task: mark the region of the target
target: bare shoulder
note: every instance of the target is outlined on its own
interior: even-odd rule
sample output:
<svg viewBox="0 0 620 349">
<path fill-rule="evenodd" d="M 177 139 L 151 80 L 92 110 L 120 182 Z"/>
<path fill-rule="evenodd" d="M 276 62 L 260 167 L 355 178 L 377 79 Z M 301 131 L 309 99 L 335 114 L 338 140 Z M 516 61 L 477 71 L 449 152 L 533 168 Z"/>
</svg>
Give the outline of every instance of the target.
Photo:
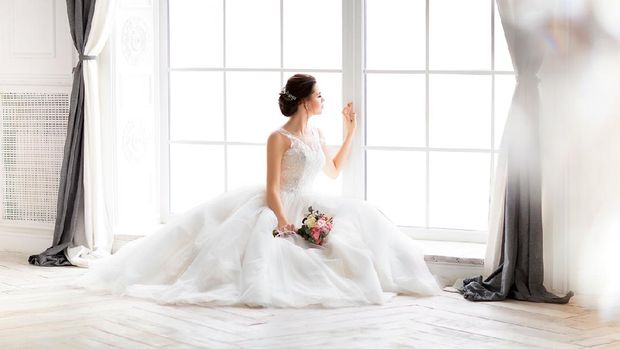
<svg viewBox="0 0 620 349">
<path fill-rule="evenodd" d="M 283 150 L 289 147 L 290 147 L 290 140 L 284 135 L 280 132 L 276 131 L 274 131 L 268 136 L 267 147 L 268 149 L 281 150 Z"/>
<path fill-rule="evenodd" d="M 285 139 L 286 141 L 286 136 L 284 135 L 280 132 L 276 130 L 271 133 L 268 138 L 268 144 L 275 144 L 273 145 L 284 143 Z"/>
</svg>

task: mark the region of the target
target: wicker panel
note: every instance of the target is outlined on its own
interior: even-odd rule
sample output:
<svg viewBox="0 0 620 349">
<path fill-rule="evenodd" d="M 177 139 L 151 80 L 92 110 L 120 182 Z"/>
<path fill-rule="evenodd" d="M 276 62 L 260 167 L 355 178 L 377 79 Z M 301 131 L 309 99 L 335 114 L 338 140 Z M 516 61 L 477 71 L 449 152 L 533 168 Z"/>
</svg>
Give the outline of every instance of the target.
<svg viewBox="0 0 620 349">
<path fill-rule="evenodd" d="M 2 220 L 8 223 L 26 222 L 53 223 L 56 215 L 56 204 L 60 169 L 62 164 L 70 97 L 67 93 L 0 93 L 0 171 L 2 198 Z"/>
</svg>

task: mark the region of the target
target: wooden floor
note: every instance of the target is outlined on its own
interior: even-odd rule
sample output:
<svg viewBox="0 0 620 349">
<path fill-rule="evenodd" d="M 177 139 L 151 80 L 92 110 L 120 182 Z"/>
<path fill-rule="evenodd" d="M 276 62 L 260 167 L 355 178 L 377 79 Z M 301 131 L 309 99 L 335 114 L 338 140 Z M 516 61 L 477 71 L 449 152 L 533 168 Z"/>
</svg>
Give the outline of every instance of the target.
<svg viewBox="0 0 620 349">
<path fill-rule="evenodd" d="M 132 298 L 90 294 L 86 291 L 67 288 L 69 281 L 85 271 L 74 267 L 48 268 L 28 266 L 25 255 L 0 251 L 0 348 L 47 348 L 63 346 L 74 348 L 190 348 L 195 347 L 218 348 L 390 348 L 394 347 L 441 348 L 620 348 L 620 323 L 601 323 L 593 312 L 572 304 L 566 305 L 537 304 L 512 301 L 489 303 L 474 303 L 464 300 L 457 294 L 445 292 L 441 296 L 426 298 L 398 297 L 386 305 L 330 309 L 258 309 L 231 307 L 164 306 Z"/>
</svg>

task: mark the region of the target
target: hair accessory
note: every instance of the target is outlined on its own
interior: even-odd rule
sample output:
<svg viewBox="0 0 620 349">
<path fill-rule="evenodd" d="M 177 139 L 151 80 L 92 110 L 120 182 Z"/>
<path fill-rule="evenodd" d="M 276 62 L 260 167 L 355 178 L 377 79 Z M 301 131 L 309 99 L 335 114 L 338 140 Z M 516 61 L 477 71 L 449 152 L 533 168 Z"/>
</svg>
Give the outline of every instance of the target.
<svg viewBox="0 0 620 349">
<path fill-rule="evenodd" d="M 293 95 L 288 91 L 284 88 L 283 87 L 280 94 L 285 97 L 288 101 L 294 101 L 298 98 L 297 97 Z"/>
</svg>

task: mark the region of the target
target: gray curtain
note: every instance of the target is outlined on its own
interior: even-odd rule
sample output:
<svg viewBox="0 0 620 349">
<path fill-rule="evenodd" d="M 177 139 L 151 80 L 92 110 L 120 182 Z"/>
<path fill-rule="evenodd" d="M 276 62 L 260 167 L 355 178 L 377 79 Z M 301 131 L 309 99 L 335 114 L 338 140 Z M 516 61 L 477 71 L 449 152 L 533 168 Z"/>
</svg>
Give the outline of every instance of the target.
<svg viewBox="0 0 620 349">
<path fill-rule="evenodd" d="M 96 0 L 67 0 L 67 9 L 72 39 L 80 57 L 79 61 L 73 72 L 73 82 L 68 120 L 67 135 L 64 150 L 64 156 L 61 170 L 57 206 L 57 213 L 52 246 L 40 254 L 30 256 L 28 260 L 30 264 L 42 266 L 58 266 L 71 265 L 65 255 L 66 248 L 70 246 L 77 234 L 84 234 L 83 209 L 84 201 L 83 178 L 83 143 L 84 121 L 84 98 L 85 92 L 82 67 L 82 60 L 87 59 L 94 59 L 83 54 L 89 34 L 95 7 Z"/>
<path fill-rule="evenodd" d="M 544 47 L 541 35 L 535 29 L 519 25 L 523 17 L 527 15 L 527 11 L 536 9 L 519 7 L 517 0 L 498 0 L 497 4 L 516 75 L 517 83 L 504 135 L 507 149 L 507 165 L 503 225 L 502 249 L 498 268 L 483 281 L 482 276 L 465 279 L 460 291 L 466 299 L 473 301 L 497 301 L 511 298 L 535 302 L 558 303 L 567 303 L 574 293 L 570 292 L 564 296 L 557 296 L 547 291 L 543 285 L 544 278 L 543 257 L 543 235 L 541 205 L 541 179 L 539 133 L 539 115 L 540 101 L 537 75 L 544 57 Z"/>
</svg>

